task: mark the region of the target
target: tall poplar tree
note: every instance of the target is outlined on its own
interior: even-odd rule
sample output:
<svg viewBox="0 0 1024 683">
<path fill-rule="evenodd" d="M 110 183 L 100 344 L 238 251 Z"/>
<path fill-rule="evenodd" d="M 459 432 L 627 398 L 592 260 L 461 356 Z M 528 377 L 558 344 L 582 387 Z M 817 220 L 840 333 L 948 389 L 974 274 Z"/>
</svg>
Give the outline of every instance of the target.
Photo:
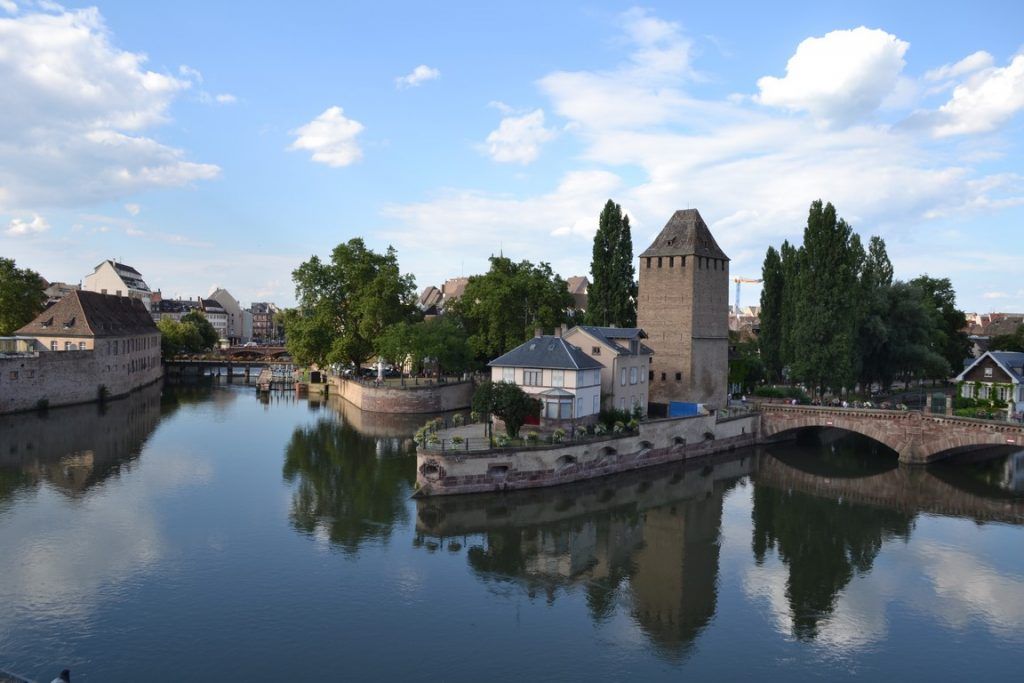
<svg viewBox="0 0 1024 683">
<path fill-rule="evenodd" d="M 784 365 L 782 358 L 782 313 L 784 290 L 784 283 L 781 257 L 774 247 L 769 246 L 762 269 L 763 286 L 760 301 L 760 310 L 761 324 L 759 342 L 761 358 L 768 376 L 773 380 L 779 380 Z"/>
<path fill-rule="evenodd" d="M 817 200 L 811 204 L 803 241 L 803 252 L 797 282 L 798 291 L 795 308 L 793 373 L 795 377 L 818 389 L 848 387 L 853 385 L 857 369 L 856 361 L 858 296 L 858 269 L 863 256 L 863 251 L 849 224 L 838 218 L 833 204 Z"/>
<path fill-rule="evenodd" d="M 780 361 L 783 369 L 792 366 L 795 355 L 795 350 L 793 333 L 796 322 L 796 305 L 799 292 L 798 285 L 803 249 L 794 247 L 787 240 L 781 245 L 780 254 L 783 285 L 783 296 L 780 314 L 781 319 L 780 350 Z"/>
<path fill-rule="evenodd" d="M 587 319 L 590 324 L 606 326 L 633 327 L 636 321 L 636 289 L 632 239 L 628 215 L 622 215 L 621 206 L 608 199 L 599 217 L 599 226 L 594 238 L 591 269 L 591 283 L 588 289 Z"/>
</svg>

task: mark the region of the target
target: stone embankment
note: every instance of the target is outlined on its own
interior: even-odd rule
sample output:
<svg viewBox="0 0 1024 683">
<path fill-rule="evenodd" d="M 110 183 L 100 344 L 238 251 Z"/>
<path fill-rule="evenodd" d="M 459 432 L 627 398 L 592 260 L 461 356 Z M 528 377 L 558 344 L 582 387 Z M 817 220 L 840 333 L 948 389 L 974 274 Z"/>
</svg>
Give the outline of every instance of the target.
<svg viewBox="0 0 1024 683">
<path fill-rule="evenodd" d="M 449 383 L 416 385 L 410 383 L 403 387 L 383 385 L 379 386 L 338 377 L 330 377 L 330 394 L 341 397 L 361 410 L 371 412 L 420 414 L 445 412 L 468 409 L 471 404 L 474 386 L 471 381 Z"/>
<path fill-rule="evenodd" d="M 719 421 L 712 415 L 642 421 L 637 434 L 522 449 L 508 448 L 483 451 L 440 451 L 423 448 L 417 450 L 417 475 L 418 495 L 427 496 L 533 488 L 558 485 L 729 451 L 756 443 L 759 415 L 752 414 Z"/>
</svg>

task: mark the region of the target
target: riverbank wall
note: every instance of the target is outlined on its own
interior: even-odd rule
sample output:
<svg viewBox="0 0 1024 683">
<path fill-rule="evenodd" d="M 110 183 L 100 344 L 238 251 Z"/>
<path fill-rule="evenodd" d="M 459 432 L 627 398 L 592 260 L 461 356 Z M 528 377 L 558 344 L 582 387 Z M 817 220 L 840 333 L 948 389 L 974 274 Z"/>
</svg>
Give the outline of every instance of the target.
<svg viewBox="0 0 1024 683">
<path fill-rule="evenodd" d="M 376 386 L 339 377 L 329 377 L 331 395 L 339 396 L 361 410 L 369 412 L 419 414 L 445 412 L 468 409 L 471 404 L 474 386 L 471 381 L 441 384 L 419 385 L 410 384 L 404 387 Z"/>
<path fill-rule="evenodd" d="M 720 420 L 711 414 L 640 422 L 638 434 L 520 449 L 505 448 L 482 451 L 441 451 L 420 447 L 417 451 L 417 496 L 433 496 L 545 487 L 586 480 L 672 462 L 682 461 L 730 451 L 755 444 L 758 437 L 759 415 L 752 414 Z"/>
<path fill-rule="evenodd" d="M 43 406 L 54 407 L 86 403 L 123 396 L 159 380 L 163 374 L 161 363 L 152 359 L 152 351 L 138 351 L 110 357 L 91 350 L 81 351 L 43 352 L 0 357 L 0 414 L 36 410 Z"/>
</svg>

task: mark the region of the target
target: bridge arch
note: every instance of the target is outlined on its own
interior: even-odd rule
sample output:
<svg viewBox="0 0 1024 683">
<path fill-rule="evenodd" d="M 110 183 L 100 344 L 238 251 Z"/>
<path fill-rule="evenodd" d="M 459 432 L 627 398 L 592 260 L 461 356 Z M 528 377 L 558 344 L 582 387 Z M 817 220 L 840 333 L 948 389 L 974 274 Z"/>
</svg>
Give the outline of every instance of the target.
<svg viewBox="0 0 1024 683">
<path fill-rule="evenodd" d="M 905 425 L 911 419 L 909 413 L 897 413 L 890 411 L 868 411 L 858 410 L 788 407 L 780 409 L 772 407 L 763 412 L 761 431 L 762 438 L 768 440 L 783 438 L 803 429 L 816 428 L 833 428 L 861 435 L 879 443 L 899 453 L 903 452 L 909 445 Z"/>
</svg>

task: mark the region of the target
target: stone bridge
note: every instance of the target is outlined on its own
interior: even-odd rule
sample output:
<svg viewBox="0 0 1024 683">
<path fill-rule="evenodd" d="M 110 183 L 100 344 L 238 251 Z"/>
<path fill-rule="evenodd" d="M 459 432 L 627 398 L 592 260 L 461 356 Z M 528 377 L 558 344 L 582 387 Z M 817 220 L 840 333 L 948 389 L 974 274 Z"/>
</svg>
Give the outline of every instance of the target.
<svg viewBox="0 0 1024 683">
<path fill-rule="evenodd" d="M 841 429 L 863 435 L 880 442 L 898 453 L 900 462 L 910 464 L 926 464 L 963 451 L 992 446 L 1024 446 L 1024 425 L 928 414 L 917 411 L 901 411 L 762 404 L 760 439 L 770 441 L 800 429 L 811 427 L 825 427 Z"/>
</svg>

